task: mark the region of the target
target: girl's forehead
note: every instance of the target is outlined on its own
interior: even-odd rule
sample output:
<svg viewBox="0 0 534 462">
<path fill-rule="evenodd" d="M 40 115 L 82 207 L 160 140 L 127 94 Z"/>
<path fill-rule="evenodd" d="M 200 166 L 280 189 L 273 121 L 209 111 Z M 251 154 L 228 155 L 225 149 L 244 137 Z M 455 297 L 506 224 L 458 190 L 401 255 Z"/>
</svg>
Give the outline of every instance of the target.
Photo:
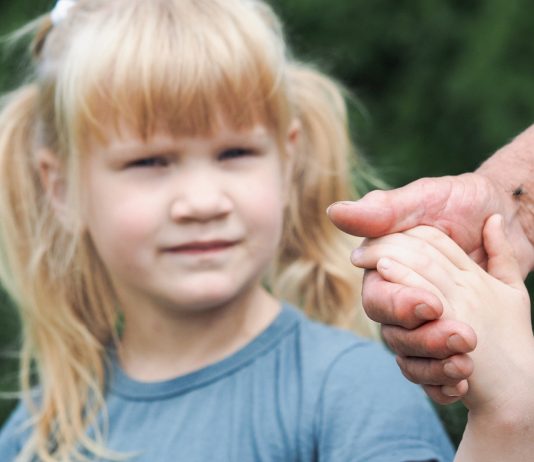
<svg viewBox="0 0 534 462">
<path fill-rule="evenodd" d="M 260 121 L 240 127 L 221 116 L 218 123 L 210 131 L 189 133 L 176 131 L 170 128 L 168 123 L 161 123 L 152 131 L 148 134 L 138 131 L 135 127 L 124 122 L 120 123 L 116 126 L 108 125 L 104 132 L 103 138 L 99 143 L 96 139 L 96 146 L 103 146 L 113 150 L 132 150 L 146 147 L 166 149 L 166 148 L 181 147 L 197 143 L 209 143 L 215 146 L 226 146 L 234 144 L 252 144 L 259 147 L 266 147 L 277 142 L 278 136 L 271 127 Z"/>
</svg>

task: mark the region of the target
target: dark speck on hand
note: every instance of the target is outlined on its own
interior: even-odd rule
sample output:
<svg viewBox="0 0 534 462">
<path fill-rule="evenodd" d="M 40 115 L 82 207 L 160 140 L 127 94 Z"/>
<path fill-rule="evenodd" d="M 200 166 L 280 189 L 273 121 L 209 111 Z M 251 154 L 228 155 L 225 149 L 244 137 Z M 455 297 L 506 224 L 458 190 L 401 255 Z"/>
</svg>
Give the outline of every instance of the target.
<svg viewBox="0 0 534 462">
<path fill-rule="evenodd" d="M 512 194 L 513 197 L 518 199 L 519 198 L 526 193 L 523 188 L 523 185 L 520 185 L 516 188 L 515 188 Z"/>
</svg>

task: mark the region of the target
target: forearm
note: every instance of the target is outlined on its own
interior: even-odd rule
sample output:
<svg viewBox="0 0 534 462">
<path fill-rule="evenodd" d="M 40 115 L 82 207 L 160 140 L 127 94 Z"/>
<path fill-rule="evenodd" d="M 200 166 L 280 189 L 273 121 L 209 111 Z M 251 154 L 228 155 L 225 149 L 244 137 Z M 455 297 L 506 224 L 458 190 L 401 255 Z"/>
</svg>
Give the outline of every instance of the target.
<svg viewBox="0 0 534 462">
<path fill-rule="evenodd" d="M 522 408 L 515 411 L 507 410 L 505 416 L 498 417 L 494 416 L 477 416 L 469 415 L 468 422 L 462 440 L 455 458 L 455 462 L 521 462 L 531 460 L 534 453 L 534 414 L 532 410 L 532 403 L 524 403 L 531 413 Z"/>
<path fill-rule="evenodd" d="M 534 124 L 502 148 L 486 161 L 481 166 L 475 173 L 479 174 L 489 179 L 500 191 L 504 207 L 507 212 L 505 217 L 506 225 L 511 236 L 517 236 L 524 241 L 514 243 L 514 247 L 521 249 L 520 255 L 518 255 L 524 276 L 534 268 Z"/>
<path fill-rule="evenodd" d="M 485 399 L 481 401 L 467 397 L 464 402 L 469 409 L 468 422 L 454 462 L 521 462 L 533 459 L 534 449 L 534 345 L 530 336 L 521 353 L 509 358 L 500 370 L 497 380 L 486 380 L 478 384 L 479 388 L 486 388 Z M 490 400 L 487 391 L 490 386 L 497 392 Z M 503 361 L 498 358 L 495 362 L 497 367 Z"/>
</svg>

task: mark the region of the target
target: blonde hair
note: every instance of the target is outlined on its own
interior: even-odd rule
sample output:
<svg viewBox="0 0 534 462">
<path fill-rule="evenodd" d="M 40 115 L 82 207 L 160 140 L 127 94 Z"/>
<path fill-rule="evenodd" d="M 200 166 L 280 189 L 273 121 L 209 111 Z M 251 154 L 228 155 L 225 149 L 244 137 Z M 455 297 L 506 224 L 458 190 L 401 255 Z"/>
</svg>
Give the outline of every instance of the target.
<svg viewBox="0 0 534 462">
<path fill-rule="evenodd" d="M 35 403 L 28 399 L 32 415 L 33 435 L 20 458 L 28 461 L 34 454 L 42 461 L 84 460 L 82 452 L 112 457 L 104 448 L 105 431 L 91 439 L 85 433 L 104 409 L 106 347 L 117 340 L 117 303 L 107 274 L 76 214 L 79 192 L 80 160 L 90 140 L 104 141 L 110 126 L 118 130 L 125 122 L 145 138 L 163 127 L 177 134 L 212 134 L 218 127 L 220 115 L 240 129 L 261 121 L 269 127 L 281 142 L 293 120 L 299 120 L 302 128 L 280 250 L 267 283 L 278 296 L 299 304 L 308 315 L 324 322 L 353 328 L 372 337 L 373 329 L 358 306 L 361 276 L 348 262 L 348 255 L 355 242 L 335 229 L 324 212 L 330 203 L 353 197 L 350 172 L 355 153 L 348 134 L 345 102 L 339 85 L 307 65 L 294 61 L 286 50 L 280 23 L 269 7 L 258 0 L 79 0 L 63 22 L 54 27 L 46 16 L 29 26 L 34 32 L 35 74 L 30 82 L 5 97 L 0 118 L 0 278 L 19 306 L 24 328 L 21 361 L 21 386 L 26 398 L 30 395 L 32 368 L 35 364 L 40 389 Z M 44 148 L 54 152 L 67 174 L 68 216 L 59 221 L 39 177 L 35 153 Z"/>
</svg>

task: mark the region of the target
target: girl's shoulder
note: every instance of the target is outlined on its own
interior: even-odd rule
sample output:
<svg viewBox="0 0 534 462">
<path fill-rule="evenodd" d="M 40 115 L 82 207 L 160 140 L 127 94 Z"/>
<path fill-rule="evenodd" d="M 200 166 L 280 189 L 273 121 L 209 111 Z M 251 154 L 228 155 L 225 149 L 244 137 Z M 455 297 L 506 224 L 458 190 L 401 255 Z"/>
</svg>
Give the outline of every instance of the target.
<svg viewBox="0 0 534 462">
<path fill-rule="evenodd" d="M 311 320 L 296 308 L 286 304 L 283 309 L 296 319 L 294 330 L 279 344 L 277 354 L 284 358 L 284 364 L 292 365 L 285 370 L 289 374 L 297 373 L 309 384 L 313 383 L 321 389 L 316 392 L 332 395 L 347 393 L 356 393 L 370 400 L 375 399 L 379 401 L 386 399 L 404 400 L 427 403 L 421 390 L 404 378 L 397 365 L 393 354 L 381 343 L 360 336 L 350 331 Z"/>
<path fill-rule="evenodd" d="M 326 460 L 352 460 L 353 454 L 359 454 L 362 460 L 394 460 L 403 460 L 424 461 L 428 460 L 445 461 L 453 460 L 452 448 L 435 412 L 420 387 L 405 380 L 397 365 L 394 357 L 381 343 L 363 338 L 349 331 L 329 326 L 310 320 L 293 307 L 286 306 L 298 320 L 290 342 L 283 354 L 282 364 L 287 364 L 286 374 L 295 374 L 301 383 L 299 399 L 313 409 L 313 433 L 319 444 L 320 458 Z M 293 354 L 296 360 L 289 361 Z"/>
<path fill-rule="evenodd" d="M 387 455 L 396 454 L 399 458 L 394 460 L 426 460 L 447 461 L 452 460 L 452 448 L 435 412 L 420 387 L 409 382 L 404 378 L 397 365 L 394 357 L 381 343 L 363 338 L 351 332 L 312 321 L 296 311 L 299 321 L 295 331 L 293 348 L 297 360 L 290 365 L 298 370 L 298 375 L 303 384 L 301 397 L 303 401 L 309 400 L 310 408 L 314 408 L 314 435 L 320 442 L 321 460 L 351 460 L 351 454 L 360 454 L 364 460 L 386 460 Z M 353 435 L 352 440 L 346 435 Z"/>
</svg>

